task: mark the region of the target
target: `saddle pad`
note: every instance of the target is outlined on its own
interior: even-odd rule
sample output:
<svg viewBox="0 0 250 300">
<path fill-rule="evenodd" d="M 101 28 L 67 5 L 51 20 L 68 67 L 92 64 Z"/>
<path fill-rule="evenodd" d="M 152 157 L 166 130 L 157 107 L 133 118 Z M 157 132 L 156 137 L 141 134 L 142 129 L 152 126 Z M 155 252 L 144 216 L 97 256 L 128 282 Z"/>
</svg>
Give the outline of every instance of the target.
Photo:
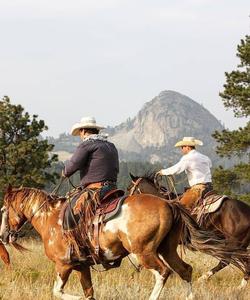
<svg viewBox="0 0 250 300">
<path fill-rule="evenodd" d="M 203 213 L 210 213 L 214 212 L 218 210 L 222 204 L 224 200 L 228 198 L 226 195 L 212 195 L 207 197 L 203 199 L 204 203 L 204 209 Z"/>
<path fill-rule="evenodd" d="M 221 206 L 224 200 L 229 198 L 225 195 L 218 195 L 214 193 L 209 193 L 205 198 L 201 199 L 203 201 L 199 201 L 197 206 L 192 210 L 192 214 L 196 215 L 198 220 L 201 220 L 203 215 L 210 213 L 216 212 Z"/>
<path fill-rule="evenodd" d="M 121 196 L 123 197 L 116 198 L 110 202 L 106 203 L 102 203 L 101 206 L 98 207 L 93 223 L 104 222 L 106 222 L 112 219 L 113 218 L 120 212 L 122 204 L 127 197 L 128 196 Z M 100 217 L 101 215 L 101 219 Z"/>
</svg>

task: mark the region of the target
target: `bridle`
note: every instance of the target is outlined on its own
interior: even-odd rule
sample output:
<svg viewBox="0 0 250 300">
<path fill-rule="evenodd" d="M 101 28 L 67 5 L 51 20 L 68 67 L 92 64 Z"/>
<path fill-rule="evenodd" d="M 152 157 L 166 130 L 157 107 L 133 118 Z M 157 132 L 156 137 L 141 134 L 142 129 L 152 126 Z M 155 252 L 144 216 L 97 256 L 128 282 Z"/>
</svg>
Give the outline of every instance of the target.
<svg viewBox="0 0 250 300">
<path fill-rule="evenodd" d="M 134 191 L 138 191 L 139 195 L 140 194 L 142 193 L 138 185 L 139 185 L 139 184 L 142 179 L 140 176 L 136 181 L 132 180 L 133 187 L 132 187 L 130 191 L 129 196 L 131 196 L 136 192 Z"/>
<path fill-rule="evenodd" d="M 9 241 L 12 238 L 18 238 L 22 229 L 28 222 L 31 223 L 32 219 L 45 204 L 48 201 L 44 200 L 40 206 L 38 207 L 36 211 L 32 213 L 31 217 L 29 219 L 27 218 L 25 222 L 16 230 L 12 229 L 10 231 L 9 220 L 9 208 L 11 207 L 12 211 L 13 210 L 15 217 L 17 217 L 19 221 L 20 219 L 21 221 L 22 217 L 17 211 L 14 207 L 11 202 L 10 202 L 8 206 L 3 206 L 1 209 L 1 211 L 3 215 L 5 218 L 5 222 L 6 222 L 4 230 L 4 235 L 7 237 L 5 238 L 9 237 Z M 1 231 L 3 230 L 2 226 L 4 225 L 2 223 L 1 227 Z M 2 239 L 2 237 L 0 237 L 1 241 Z"/>
<path fill-rule="evenodd" d="M 154 177 L 154 185 L 163 198 L 169 199 L 171 192 L 175 192 L 173 193 L 175 194 L 177 199 L 179 200 L 179 197 L 175 188 L 175 184 L 174 181 L 173 176 L 167 176 L 167 185 L 168 187 L 164 192 L 163 187 L 160 186 L 158 181 L 157 178 L 161 175 L 156 174 Z M 139 185 L 139 184 L 143 178 L 144 177 L 140 177 L 136 180 L 132 180 L 133 187 L 130 190 L 129 196 L 132 196 L 136 191 L 140 194 L 143 193 L 140 188 Z"/>
</svg>

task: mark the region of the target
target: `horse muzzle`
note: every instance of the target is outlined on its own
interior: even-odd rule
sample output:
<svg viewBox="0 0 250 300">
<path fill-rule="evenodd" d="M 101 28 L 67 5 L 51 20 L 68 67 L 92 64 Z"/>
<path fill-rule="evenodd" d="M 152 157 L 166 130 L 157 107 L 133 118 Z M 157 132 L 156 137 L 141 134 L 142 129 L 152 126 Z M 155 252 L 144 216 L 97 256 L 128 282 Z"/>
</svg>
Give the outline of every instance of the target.
<svg viewBox="0 0 250 300">
<path fill-rule="evenodd" d="M 13 230 L 8 231 L 4 232 L 2 236 L 0 236 L 0 241 L 1 239 L 2 243 L 6 245 L 9 244 L 16 242 L 17 238 L 18 240 L 19 234 L 19 233 Z"/>
<path fill-rule="evenodd" d="M 10 244 L 9 243 L 10 232 L 9 231 L 5 231 L 0 237 L 1 242 L 6 245 L 6 244 Z"/>
</svg>

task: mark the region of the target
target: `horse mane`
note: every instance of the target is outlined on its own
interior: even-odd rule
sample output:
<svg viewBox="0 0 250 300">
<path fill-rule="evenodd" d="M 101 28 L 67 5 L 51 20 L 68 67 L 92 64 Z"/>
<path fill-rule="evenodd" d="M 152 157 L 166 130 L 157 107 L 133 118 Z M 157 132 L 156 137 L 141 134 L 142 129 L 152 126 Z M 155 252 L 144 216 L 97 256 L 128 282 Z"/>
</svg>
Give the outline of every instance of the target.
<svg viewBox="0 0 250 300">
<path fill-rule="evenodd" d="M 27 198 L 29 198 L 34 197 L 34 198 L 38 197 L 43 199 L 43 201 L 46 201 L 46 206 L 50 205 L 49 206 L 57 204 L 59 201 L 64 202 L 66 201 L 66 198 L 57 196 L 55 195 L 51 196 L 50 194 L 43 190 L 37 189 L 39 188 L 24 187 L 21 187 L 17 188 L 13 188 L 9 191 L 6 192 L 5 196 L 5 200 L 9 203 L 11 203 L 15 198 L 17 194 L 20 194 L 19 198 L 21 201 L 22 202 Z"/>
<path fill-rule="evenodd" d="M 139 179 L 139 177 L 144 179 L 148 181 L 154 185 L 155 185 L 154 180 L 156 172 L 154 171 L 149 171 L 147 172 L 141 176 L 138 176 Z"/>
</svg>

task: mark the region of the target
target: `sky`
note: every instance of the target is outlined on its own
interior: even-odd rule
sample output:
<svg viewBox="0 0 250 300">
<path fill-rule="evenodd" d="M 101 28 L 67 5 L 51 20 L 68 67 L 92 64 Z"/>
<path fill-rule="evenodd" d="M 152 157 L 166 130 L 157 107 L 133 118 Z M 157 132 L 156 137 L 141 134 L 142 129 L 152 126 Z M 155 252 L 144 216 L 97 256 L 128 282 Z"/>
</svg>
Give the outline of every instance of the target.
<svg viewBox="0 0 250 300">
<path fill-rule="evenodd" d="M 236 56 L 238 43 L 250 32 L 250 2 L 246 0 L 150 0 L 10 0 L 0 0 L 0 99 L 7 94 L 13 104 L 21 104 L 31 115 L 36 114 L 50 127 L 46 135 L 55 137 L 64 132 L 70 132 L 71 126 L 85 116 L 94 116 L 99 124 L 113 126 L 117 125 L 136 115 L 143 105 L 165 90 L 177 91 L 191 98 L 206 108 L 229 129 L 235 129 L 245 124 L 247 120 L 234 118 L 232 111 L 226 111 L 219 95 L 225 81 L 225 73 L 236 69 L 240 61 Z"/>
</svg>

